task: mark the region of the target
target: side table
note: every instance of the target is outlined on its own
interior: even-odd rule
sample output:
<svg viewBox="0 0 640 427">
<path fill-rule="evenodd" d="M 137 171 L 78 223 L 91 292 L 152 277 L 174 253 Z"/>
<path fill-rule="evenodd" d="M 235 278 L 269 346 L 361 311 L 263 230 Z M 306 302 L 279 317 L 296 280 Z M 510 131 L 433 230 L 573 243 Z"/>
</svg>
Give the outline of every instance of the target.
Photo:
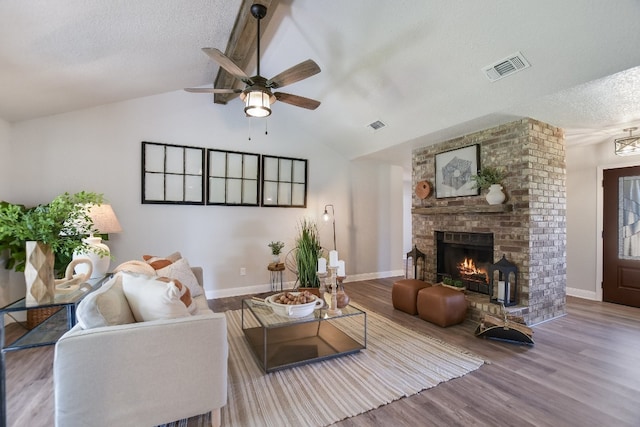
<svg viewBox="0 0 640 427">
<path fill-rule="evenodd" d="M 274 291 L 278 291 L 277 286 L 279 281 L 280 291 L 284 290 L 283 289 L 283 272 L 285 268 L 284 263 L 270 263 L 267 268 L 270 272 L 270 276 L 271 290 Z"/>
<path fill-rule="evenodd" d="M 35 305 L 27 304 L 26 299 L 23 298 L 0 309 L 0 427 L 7 427 L 6 386 L 5 353 L 13 351 L 43 346 L 54 345 L 62 335 L 76 324 L 76 309 L 79 302 L 88 294 L 100 287 L 111 275 L 95 279 L 91 279 L 77 290 L 69 293 L 57 293 L 51 302 Z M 60 310 L 13 342 L 5 346 L 5 332 L 4 317 L 6 313 L 31 310 L 41 308 L 60 308 Z"/>
</svg>

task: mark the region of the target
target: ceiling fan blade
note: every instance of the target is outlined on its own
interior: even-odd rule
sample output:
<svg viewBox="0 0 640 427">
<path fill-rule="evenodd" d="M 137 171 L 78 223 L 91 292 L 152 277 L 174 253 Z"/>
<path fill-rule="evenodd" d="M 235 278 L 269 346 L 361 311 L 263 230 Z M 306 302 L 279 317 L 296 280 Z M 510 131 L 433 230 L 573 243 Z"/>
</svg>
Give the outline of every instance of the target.
<svg viewBox="0 0 640 427">
<path fill-rule="evenodd" d="M 195 93 L 205 93 L 228 94 L 233 94 L 240 93 L 243 91 L 240 89 L 227 89 L 205 88 L 185 88 L 184 90 L 188 92 Z"/>
<path fill-rule="evenodd" d="M 281 92 L 277 92 L 273 94 L 277 100 L 292 105 L 299 107 L 305 108 L 310 110 L 314 110 L 320 105 L 319 101 L 304 97 Z"/>
<path fill-rule="evenodd" d="M 320 68 L 313 60 L 309 59 L 292 67 L 284 71 L 267 81 L 267 87 L 274 88 L 278 88 L 283 87 L 312 76 L 320 72 Z"/>
<path fill-rule="evenodd" d="M 222 53 L 219 49 L 215 48 L 202 48 L 203 51 L 211 58 L 216 61 L 219 65 L 236 78 L 250 85 L 254 83 L 245 72 L 235 64 L 232 60 Z"/>
</svg>

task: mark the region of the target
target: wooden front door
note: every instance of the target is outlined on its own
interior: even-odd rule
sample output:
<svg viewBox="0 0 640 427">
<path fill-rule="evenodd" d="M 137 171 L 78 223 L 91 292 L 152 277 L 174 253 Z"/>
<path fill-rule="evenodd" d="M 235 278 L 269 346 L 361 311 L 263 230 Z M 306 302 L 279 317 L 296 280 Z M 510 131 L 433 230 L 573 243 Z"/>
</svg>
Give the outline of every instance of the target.
<svg viewBox="0 0 640 427">
<path fill-rule="evenodd" d="M 603 170 L 603 301 L 640 307 L 640 166 Z"/>
</svg>

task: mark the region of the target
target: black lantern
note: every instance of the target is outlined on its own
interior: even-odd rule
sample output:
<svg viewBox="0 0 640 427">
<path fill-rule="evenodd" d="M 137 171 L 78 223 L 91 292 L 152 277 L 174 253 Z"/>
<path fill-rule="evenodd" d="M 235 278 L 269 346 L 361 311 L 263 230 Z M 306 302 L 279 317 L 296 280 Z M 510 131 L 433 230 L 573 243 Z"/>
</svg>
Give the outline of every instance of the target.
<svg viewBox="0 0 640 427">
<path fill-rule="evenodd" d="M 489 267 L 490 285 L 489 284 L 490 298 L 491 303 L 502 303 L 506 306 L 511 306 L 516 305 L 518 301 L 517 299 L 518 287 L 517 283 L 518 277 L 516 265 L 513 264 L 506 260 L 505 255 L 501 259 L 501 260 Z M 496 281 L 494 276 L 496 271 L 498 272 L 498 280 Z"/>
</svg>

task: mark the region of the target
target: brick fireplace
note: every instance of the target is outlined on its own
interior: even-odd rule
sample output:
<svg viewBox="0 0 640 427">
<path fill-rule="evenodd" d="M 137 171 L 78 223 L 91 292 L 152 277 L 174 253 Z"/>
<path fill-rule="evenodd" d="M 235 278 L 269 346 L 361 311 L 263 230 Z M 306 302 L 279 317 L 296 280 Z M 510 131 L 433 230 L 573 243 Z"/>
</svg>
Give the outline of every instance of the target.
<svg viewBox="0 0 640 427">
<path fill-rule="evenodd" d="M 529 325 L 564 315 L 566 299 L 566 188 L 565 146 L 562 130 L 533 119 L 524 119 L 419 149 L 413 150 L 413 188 L 423 179 L 435 185 L 435 154 L 475 144 L 480 144 L 480 165 L 504 168 L 508 172 L 503 184 L 507 199 L 503 205 L 487 205 L 484 195 L 436 199 L 434 194 L 423 200 L 413 195 L 413 243 L 426 254 L 426 281 L 437 282 L 438 263 L 438 232 L 472 233 L 491 234 L 493 241 L 493 262 L 497 262 L 503 255 L 518 267 L 519 295 L 517 309 Z M 471 296 L 470 316 L 477 320 L 482 311 L 496 312 L 497 307 L 489 303 L 488 298 Z"/>
</svg>

